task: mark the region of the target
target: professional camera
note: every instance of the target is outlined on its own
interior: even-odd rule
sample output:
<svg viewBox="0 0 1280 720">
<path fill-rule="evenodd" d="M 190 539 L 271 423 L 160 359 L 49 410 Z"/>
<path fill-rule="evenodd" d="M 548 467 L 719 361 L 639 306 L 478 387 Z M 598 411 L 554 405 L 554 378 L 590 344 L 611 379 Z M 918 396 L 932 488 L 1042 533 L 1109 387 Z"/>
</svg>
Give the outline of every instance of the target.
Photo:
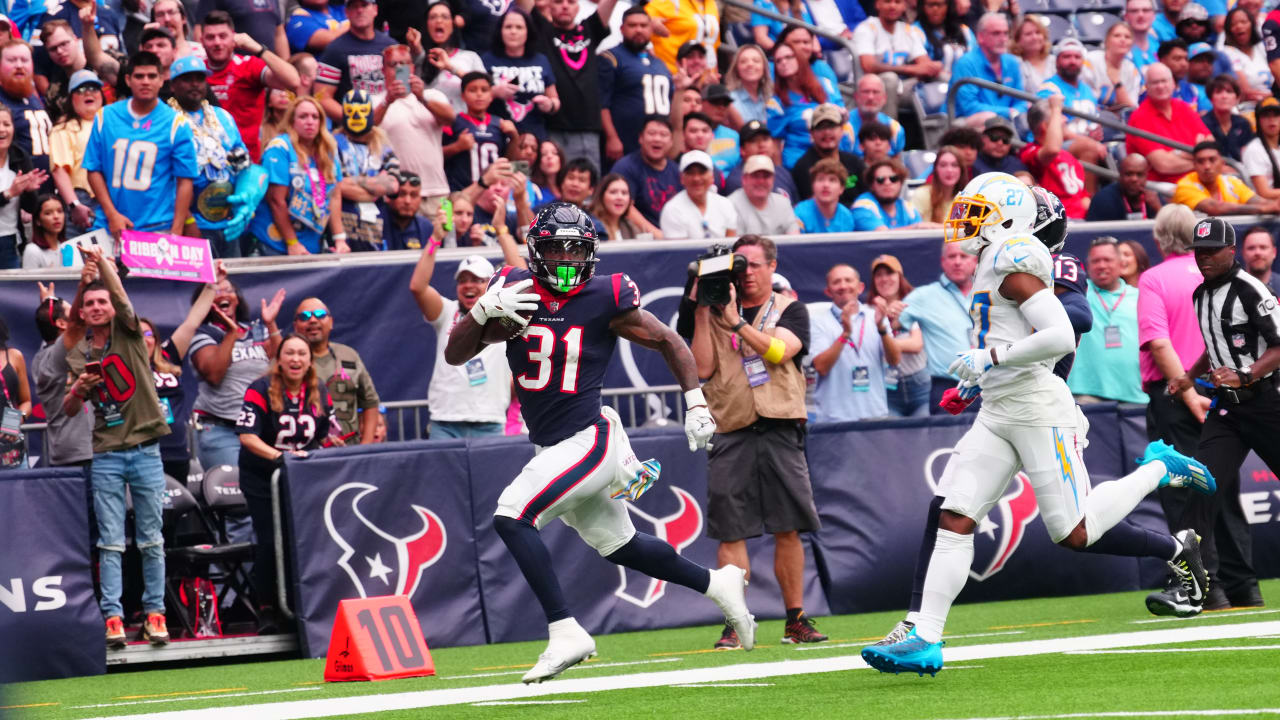
<svg viewBox="0 0 1280 720">
<path fill-rule="evenodd" d="M 717 307 L 727 305 L 730 299 L 730 284 L 737 281 L 747 268 L 747 261 L 744 255 L 732 253 L 730 246 L 722 244 L 715 244 L 688 266 L 689 277 L 698 279 L 696 299 L 699 305 Z"/>
</svg>

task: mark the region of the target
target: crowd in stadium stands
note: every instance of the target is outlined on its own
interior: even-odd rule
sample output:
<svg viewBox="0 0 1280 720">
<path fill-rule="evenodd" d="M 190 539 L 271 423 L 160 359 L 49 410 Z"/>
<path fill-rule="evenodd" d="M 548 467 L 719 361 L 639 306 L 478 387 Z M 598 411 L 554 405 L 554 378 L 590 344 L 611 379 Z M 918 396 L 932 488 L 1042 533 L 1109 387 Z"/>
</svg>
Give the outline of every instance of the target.
<svg viewBox="0 0 1280 720">
<path fill-rule="evenodd" d="M 1185 262 L 1191 214 L 1280 214 L 1280 11 L 1259 0 L 764 0 L 754 6 L 813 24 L 825 34 L 715 2 L 534 0 L 297 0 L 296 4 L 239 0 L 13 0 L 0 35 L 0 268 L 46 268 L 85 263 L 67 244 L 89 231 L 155 231 L 207 238 L 216 257 L 421 250 L 411 289 L 441 348 L 457 317 L 470 308 L 495 270 L 482 256 L 467 257 L 456 272 L 456 300 L 429 287 L 437 248 L 500 247 L 511 260 L 536 209 L 558 199 L 589 211 L 603 240 L 692 239 L 940 227 L 956 194 L 977 174 L 998 170 L 1054 191 L 1073 220 L 1154 220 L 1164 263 Z M 279 412 L 280 392 L 314 377 L 328 389 L 333 436 L 349 443 L 382 441 L 387 433 L 370 371 L 352 348 L 330 341 L 334 313 L 315 297 L 293 304 L 292 329 L 305 343 L 288 344 L 284 290 L 255 309 L 221 272 L 215 285 L 195 291 L 187 321 L 162 342 L 153 323 L 127 314 L 123 326 L 142 328 L 162 407 L 181 408 L 183 363 L 197 375 L 194 452 L 202 467 L 274 461 L 286 450 L 241 438 L 266 432 L 252 410 Z M 844 420 L 928 414 L 953 380 L 945 370 L 955 351 L 969 347 L 967 300 L 974 260 L 948 245 L 937 281 L 912 289 L 896 256 L 882 255 L 866 268 L 831 267 L 825 291 L 832 301 L 811 306 L 813 338 L 804 363 L 811 420 Z M 1145 300 L 1169 289 L 1140 278 L 1151 263 L 1140 244 L 1098 238 L 1083 260 L 1095 328 L 1082 337 L 1071 388 L 1083 397 L 1145 403 L 1144 385 L 1160 377 L 1147 345 L 1171 329 Z M 71 307 L 43 288 L 37 322 L 46 344 L 32 361 L 35 390 L 50 422 L 48 462 L 86 466 L 93 456 L 86 372 L 67 377 L 87 341 Z M 521 431 L 500 352 L 455 369 L 436 359 L 430 389 L 433 435 L 450 437 Z M 6 406 L 27 415 L 33 402 L 22 354 L 10 349 L 0 364 Z M 1243 263 L 1274 290 L 1275 238 L 1261 227 L 1244 234 Z M 167 412 L 170 434 L 158 441 L 165 473 L 187 477 L 187 418 Z M 949 84 L 973 77 L 1034 95 L 1034 101 L 970 83 L 957 87 L 954 123 L 944 122 Z M 20 441 L 0 430 L 0 458 L 7 467 L 25 463 Z M 262 488 L 249 485 L 253 525 L 263 532 Z M 305 356 L 305 377 L 279 370 L 294 355 Z M 105 303 L 115 286 L 90 292 Z M 248 520 L 232 535 L 252 537 Z"/>
</svg>

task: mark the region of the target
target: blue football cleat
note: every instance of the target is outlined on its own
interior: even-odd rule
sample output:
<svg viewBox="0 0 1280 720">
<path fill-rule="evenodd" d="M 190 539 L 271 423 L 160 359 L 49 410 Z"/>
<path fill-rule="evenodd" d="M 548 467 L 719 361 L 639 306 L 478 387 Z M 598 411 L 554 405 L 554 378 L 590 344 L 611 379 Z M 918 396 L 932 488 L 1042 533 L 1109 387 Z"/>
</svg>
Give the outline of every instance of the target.
<svg viewBox="0 0 1280 720">
<path fill-rule="evenodd" d="M 944 642 L 927 642 L 916 634 L 916 629 L 912 628 L 900 642 L 884 645 L 878 644 L 864 648 L 861 652 L 862 659 L 874 668 L 885 673 L 915 672 L 921 676 L 927 672 L 933 677 L 943 666 L 942 649 Z"/>
<path fill-rule="evenodd" d="M 1206 466 L 1196 459 L 1185 456 L 1163 441 L 1157 440 L 1149 444 L 1143 457 L 1137 459 L 1138 465 L 1144 465 L 1157 460 L 1164 464 L 1167 473 L 1159 482 L 1159 487 L 1191 488 L 1205 495 L 1213 495 L 1216 491 L 1216 481 Z"/>
</svg>

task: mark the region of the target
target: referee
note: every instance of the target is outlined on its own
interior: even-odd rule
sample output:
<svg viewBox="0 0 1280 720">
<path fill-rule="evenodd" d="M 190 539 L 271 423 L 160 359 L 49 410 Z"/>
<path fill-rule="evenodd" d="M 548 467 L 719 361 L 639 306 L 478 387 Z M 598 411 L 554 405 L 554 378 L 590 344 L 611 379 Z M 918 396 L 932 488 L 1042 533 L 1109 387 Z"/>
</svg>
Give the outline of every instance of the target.
<svg viewBox="0 0 1280 720">
<path fill-rule="evenodd" d="M 1208 547 L 1213 545 L 1213 529 L 1225 503 L 1238 503 L 1240 467 L 1251 449 L 1275 472 L 1280 471 L 1280 448 L 1275 441 L 1280 435 L 1280 396 L 1276 371 L 1280 364 L 1280 308 L 1267 286 L 1249 274 L 1236 259 L 1234 227 L 1220 218 L 1209 218 L 1196 223 L 1191 248 L 1205 281 L 1193 292 L 1194 305 L 1206 350 L 1187 372 L 1167 383 L 1171 396 L 1192 387 L 1194 379 L 1206 374 L 1214 388 L 1214 403 L 1203 426 L 1196 458 L 1204 462 L 1219 484 L 1216 495 L 1195 497 L 1188 502 L 1179 527 L 1193 527 Z M 1239 557 L 1242 567 L 1221 568 L 1232 586 L 1222 588 L 1233 606 L 1255 606 L 1263 604 L 1252 563 L 1249 533 L 1243 534 Z M 1219 570 L 1217 560 L 1206 557 L 1206 568 L 1216 583 Z"/>
</svg>

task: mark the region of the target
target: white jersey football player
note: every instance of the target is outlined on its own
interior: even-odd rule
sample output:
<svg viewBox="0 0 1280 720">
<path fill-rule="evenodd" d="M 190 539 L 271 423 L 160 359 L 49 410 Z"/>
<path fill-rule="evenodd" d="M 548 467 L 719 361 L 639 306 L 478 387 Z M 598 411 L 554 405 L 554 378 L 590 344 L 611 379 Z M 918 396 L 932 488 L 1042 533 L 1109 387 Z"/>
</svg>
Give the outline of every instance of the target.
<svg viewBox="0 0 1280 720">
<path fill-rule="evenodd" d="M 907 617 L 883 641 L 862 650 L 864 660 L 884 672 L 936 673 L 942 667 L 942 631 L 950 606 L 965 584 L 973 558 L 973 532 L 1021 469 L 1031 479 L 1042 518 L 1053 541 L 1070 549 L 1121 555 L 1158 557 L 1169 562 L 1183 581 L 1184 594 L 1177 607 L 1150 608 L 1160 614 L 1195 615 L 1208 585 L 1195 533 L 1186 529 L 1174 536 L 1147 530 L 1124 520 L 1141 499 L 1159 486 L 1188 487 L 1209 494 L 1215 490 L 1214 480 L 1203 464 L 1179 454 L 1162 442 L 1151 443 L 1134 473 L 1092 488 L 1082 458 L 1084 427 L 1066 383 L 1052 372 L 1056 360 L 1074 350 L 1074 334 L 1068 316 L 1053 290 L 1053 265 L 1048 248 L 1031 234 L 1037 202 L 1027 186 L 1008 173 L 986 173 L 972 180 L 953 202 L 944 229 L 944 239 L 979 257 L 971 298 L 971 350 L 958 353 L 949 370 L 960 379 L 959 396 L 971 397 L 980 391 L 984 400 L 972 427 L 959 442 L 944 472 L 931 508 L 920 558 L 929 557 L 926 567 L 917 568 L 921 588 Z"/>
</svg>

